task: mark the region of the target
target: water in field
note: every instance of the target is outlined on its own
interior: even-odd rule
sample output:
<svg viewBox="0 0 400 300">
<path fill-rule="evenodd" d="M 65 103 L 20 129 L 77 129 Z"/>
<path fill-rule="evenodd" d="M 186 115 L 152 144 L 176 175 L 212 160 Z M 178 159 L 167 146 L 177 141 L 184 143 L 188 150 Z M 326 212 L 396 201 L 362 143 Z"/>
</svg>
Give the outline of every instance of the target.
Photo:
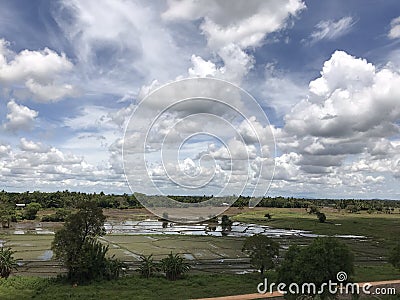
<svg viewBox="0 0 400 300">
<path fill-rule="evenodd" d="M 316 237 L 318 236 L 302 230 L 292 230 L 273 228 L 263 225 L 234 222 L 230 230 L 224 232 L 220 224 L 207 223 L 191 224 L 190 225 L 159 221 L 148 219 L 149 220 L 133 221 L 125 221 L 105 222 L 105 228 L 108 234 L 113 234 L 134 235 L 143 234 L 147 235 L 152 234 L 168 234 L 191 235 L 199 235 L 241 237 L 250 236 L 256 234 L 261 234 L 273 237 L 288 237 L 292 236 L 305 237 Z M 341 238 L 356 238 L 361 239 L 366 237 L 360 236 L 352 236 L 342 235 Z"/>
<path fill-rule="evenodd" d="M 320 236 L 301 230 L 293 230 L 273 228 L 268 226 L 248 223 L 234 222 L 230 230 L 224 231 L 219 223 L 178 224 L 180 223 L 165 222 L 153 219 L 147 219 L 138 221 L 129 220 L 125 221 L 106 221 L 105 226 L 107 234 L 130 235 L 150 235 L 154 234 L 173 235 L 189 235 L 212 236 L 244 237 L 256 234 L 261 234 L 276 238 L 283 237 L 306 237 L 311 238 Z M 16 223 L 12 229 L 3 230 L 10 234 L 19 235 L 29 234 L 48 235 L 53 235 L 56 230 L 53 223 L 46 223 L 41 222 L 37 223 Z M 364 239 L 364 236 L 340 235 L 339 238 L 345 238 Z"/>
</svg>

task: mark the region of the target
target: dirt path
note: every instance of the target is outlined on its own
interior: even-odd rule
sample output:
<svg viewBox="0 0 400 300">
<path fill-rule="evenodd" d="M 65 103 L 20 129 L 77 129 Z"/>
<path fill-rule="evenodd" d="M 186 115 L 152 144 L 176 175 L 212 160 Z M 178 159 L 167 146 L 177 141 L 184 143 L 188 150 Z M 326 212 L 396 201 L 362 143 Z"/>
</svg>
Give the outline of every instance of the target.
<svg viewBox="0 0 400 300">
<path fill-rule="evenodd" d="M 272 292 L 274 293 L 260 294 L 261 293 L 247 294 L 237 295 L 218 297 L 210 298 L 206 298 L 196 299 L 199 300 L 244 300 L 259 299 L 263 299 L 279 297 L 283 297 L 283 294 L 282 294 L 278 292 Z M 384 281 L 368 282 L 371 286 L 376 287 L 374 286 L 395 285 L 400 285 L 400 280 L 391 280 L 389 281 Z M 364 286 L 367 282 L 361 282 L 359 283 L 358 283 L 360 287 Z"/>
</svg>

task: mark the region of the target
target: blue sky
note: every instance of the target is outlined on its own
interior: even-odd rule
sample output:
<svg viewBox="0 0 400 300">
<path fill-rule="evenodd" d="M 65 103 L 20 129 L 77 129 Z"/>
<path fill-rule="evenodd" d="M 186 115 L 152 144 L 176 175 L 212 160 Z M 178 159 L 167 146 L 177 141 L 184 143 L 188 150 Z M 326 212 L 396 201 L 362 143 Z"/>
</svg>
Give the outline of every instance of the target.
<svg viewBox="0 0 400 300">
<path fill-rule="evenodd" d="M 149 93 L 178 79 L 207 77 L 226 80 L 247 90 L 262 108 L 271 125 L 263 123 L 257 118 L 253 123 L 264 141 L 272 133 L 275 138 L 277 150 L 274 154 L 270 146 L 267 157 L 259 154 L 263 144 L 256 145 L 246 139 L 245 126 L 237 119 L 234 125 L 245 138 L 227 137 L 222 124 L 212 126 L 226 138 L 226 146 L 214 137 L 188 139 L 174 166 L 155 158 L 158 150 L 149 154 L 150 160 L 145 170 L 135 166 L 137 177 L 133 176 L 130 183 L 135 191 L 146 192 L 141 180 L 145 173 L 166 193 L 216 194 L 227 185 L 227 177 L 234 190 L 244 181 L 249 180 L 244 193 L 256 185 L 269 186 L 275 164 L 274 178 L 268 191 L 271 195 L 400 199 L 399 179 L 400 175 L 400 6 L 396 0 L 374 1 L 370 0 L 346 1 L 257 0 L 243 1 L 214 0 L 206 1 L 10 1 L 0 3 L 0 187 L 10 191 L 42 190 L 51 191 L 66 189 L 89 192 L 130 193 L 121 161 L 124 133 L 130 117 Z M 175 178 L 179 182 L 179 175 L 214 176 L 209 185 L 197 190 L 188 190 L 171 181 L 165 167 L 176 170 Z M 161 99 L 137 119 L 130 139 L 133 149 L 144 139 L 139 127 L 164 105 Z M 182 111 L 172 111 L 157 124 L 160 143 L 165 132 L 172 132 L 172 125 L 183 120 Z M 191 126 L 202 133 L 206 128 L 205 121 Z M 198 111 L 198 107 L 185 107 L 185 116 Z M 233 169 L 226 156 L 229 151 L 237 165 Z M 202 166 L 201 157 L 211 157 Z M 250 158 L 245 164 L 242 157 L 245 153 Z M 262 164 L 266 171 L 258 170 Z"/>
</svg>

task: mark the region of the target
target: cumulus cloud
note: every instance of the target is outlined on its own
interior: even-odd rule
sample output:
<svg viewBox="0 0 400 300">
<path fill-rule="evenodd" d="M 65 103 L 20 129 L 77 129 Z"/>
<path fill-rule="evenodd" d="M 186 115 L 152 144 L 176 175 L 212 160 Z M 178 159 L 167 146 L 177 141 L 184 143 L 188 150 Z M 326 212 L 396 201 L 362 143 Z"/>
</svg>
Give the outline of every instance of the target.
<svg viewBox="0 0 400 300">
<path fill-rule="evenodd" d="M 322 40 L 334 40 L 349 33 L 352 27 L 355 25 L 356 21 L 352 17 L 348 16 L 342 18 L 338 20 L 324 20 L 319 22 L 315 27 L 315 30 L 311 34 L 309 38 L 309 43 L 315 43 Z"/>
<path fill-rule="evenodd" d="M 3 125 L 5 129 L 11 131 L 28 130 L 32 129 L 34 122 L 35 118 L 38 116 L 38 112 L 27 107 L 22 105 L 17 104 L 14 100 L 10 100 L 7 105 L 8 113 L 6 117 L 8 121 L 5 123 Z"/>
<path fill-rule="evenodd" d="M 33 95 L 36 100 L 45 102 L 58 100 L 66 96 L 75 94 L 74 88 L 69 84 L 63 84 L 60 77 L 67 72 L 71 71 L 73 66 L 64 53 L 59 54 L 47 48 L 41 51 L 22 50 L 21 52 L 15 53 L 8 48 L 11 45 L 3 39 L 0 39 L 0 84 L 18 89 L 20 84 L 24 84 L 28 91 Z"/>
<path fill-rule="evenodd" d="M 296 163 L 307 173 L 331 173 L 344 164 L 345 159 L 351 155 L 359 155 L 367 153 L 375 157 L 387 157 L 392 151 L 393 147 L 388 140 L 399 133 L 399 127 L 397 123 L 400 118 L 400 75 L 397 71 L 385 68 L 379 69 L 364 59 L 354 57 L 342 51 L 336 51 L 329 60 L 325 62 L 320 77 L 310 82 L 309 89 L 309 97 L 298 103 L 285 117 L 285 125 L 281 134 L 283 138 L 278 144 L 287 151 L 294 151 L 302 155 Z"/>
<path fill-rule="evenodd" d="M 40 142 L 36 142 L 30 141 L 25 138 L 21 138 L 20 143 L 20 149 L 24 151 L 30 152 L 43 153 L 48 152 L 50 148 L 49 147 L 44 145 Z"/>
<path fill-rule="evenodd" d="M 390 30 L 388 34 L 388 37 L 391 39 L 395 39 L 400 37 L 400 16 L 398 17 L 393 19 L 390 24 L 391 26 Z"/>
<path fill-rule="evenodd" d="M 11 149 L 11 145 L 0 145 L 0 154 L 2 158 L 0 162 L 0 181 L 2 185 L 13 190 L 23 191 L 40 189 L 53 191 L 63 189 L 82 190 L 87 191 L 96 192 L 100 189 L 111 188 L 117 191 L 125 192 L 127 191 L 124 180 L 121 175 L 117 174 L 106 164 L 96 166 L 89 163 L 82 157 L 39 142 L 22 138 L 20 141 L 19 149 Z"/>
<path fill-rule="evenodd" d="M 246 1 L 242 0 L 233 2 L 215 0 L 204 3 L 200 1 L 180 1 L 170 0 L 166 11 L 161 15 L 165 21 L 189 21 L 201 20 L 200 29 L 205 36 L 209 47 L 218 57 L 224 65 L 217 68 L 217 62 L 207 61 L 197 56 L 192 56 L 193 68 L 189 68 L 189 75 L 194 76 L 213 76 L 241 84 L 244 76 L 253 68 L 254 59 L 245 49 L 261 46 L 268 35 L 286 28 L 290 18 L 298 15 L 301 10 L 305 9 L 305 5 L 301 0 L 273 1 Z"/>
</svg>

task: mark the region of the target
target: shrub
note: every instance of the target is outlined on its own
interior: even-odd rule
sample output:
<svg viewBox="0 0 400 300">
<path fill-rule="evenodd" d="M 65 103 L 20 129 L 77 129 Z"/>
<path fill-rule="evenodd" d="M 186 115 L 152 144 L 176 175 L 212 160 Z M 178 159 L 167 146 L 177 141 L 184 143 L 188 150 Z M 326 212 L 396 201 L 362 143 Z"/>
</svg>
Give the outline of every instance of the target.
<svg viewBox="0 0 400 300">
<path fill-rule="evenodd" d="M 161 260 L 161 268 L 165 274 L 167 279 L 173 281 L 178 279 L 182 277 L 182 275 L 190 270 L 190 265 L 184 261 L 184 259 L 178 254 L 172 255 L 172 251 L 167 257 Z"/>
<path fill-rule="evenodd" d="M 35 202 L 31 202 L 25 207 L 24 212 L 24 217 L 29 220 L 34 220 L 36 217 L 37 212 L 41 209 L 41 205 L 40 204 Z"/>
<path fill-rule="evenodd" d="M 222 232 L 223 231 L 230 231 L 233 223 L 232 220 L 231 221 L 227 215 L 223 215 L 221 221 Z"/>
<path fill-rule="evenodd" d="M 285 283 L 288 287 L 293 281 L 301 285 L 304 283 L 314 283 L 318 291 L 322 285 L 327 283 L 328 281 L 337 282 L 337 272 L 344 272 L 349 276 L 354 273 L 354 257 L 347 245 L 334 238 L 317 238 L 308 246 L 304 247 L 294 246 L 289 247 L 286 253 L 283 261 L 278 271 L 278 281 Z M 332 296 L 332 295 L 324 294 L 319 297 Z M 310 292 L 310 295 L 315 295 L 315 292 Z"/>
<path fill-rule="evenodd" d="M 13 256 L 15 252 L 11 250 L 11 248 L 4 249 L 4 247 L 0 248 L 0 277 L 4 278 L 8 278 L 11 273 L 13 269 L 17 269 L 17 263 Z"/>
<path fill-rule="evenodd" d="M 326 215 L 324 213 L 318 212 L 317 215 L 317 217 L 320 223 L 325 223 L 326 219 Z"/>
<path fill-rule="evenodd" d="M 159 269 L 157 263 L 155 263 L 151 255 L 147 256 L 141 256 L 141 262 L 139 267 L 139 271 L 142 277 L 147 278 L 149 278 L 154 275 L 154 273 L 158 271 Z"/>
</svg>

